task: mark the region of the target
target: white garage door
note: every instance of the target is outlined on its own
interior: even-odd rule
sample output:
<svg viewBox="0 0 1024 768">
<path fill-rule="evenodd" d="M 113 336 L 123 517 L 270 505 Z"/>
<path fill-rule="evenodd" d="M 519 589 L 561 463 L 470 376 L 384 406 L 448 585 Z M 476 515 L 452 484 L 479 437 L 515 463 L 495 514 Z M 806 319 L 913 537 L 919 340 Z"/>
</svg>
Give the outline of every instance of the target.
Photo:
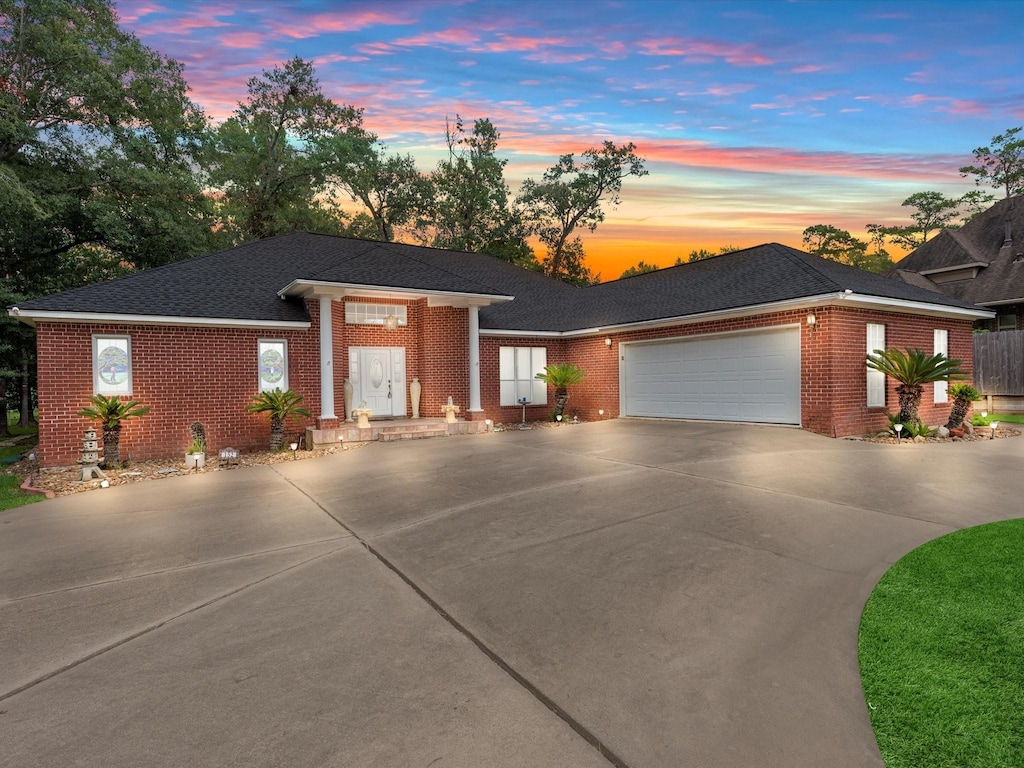
<svg viewBox="0 0 1024 768">
<path fill-rule="evenodd" d="M 681 418 L 800 424 L 800 328 L 786 328 L 780 330 L 700 337 L 665 342 L 623 345 L 625 415 L 670 418 Z"/>
</svg>

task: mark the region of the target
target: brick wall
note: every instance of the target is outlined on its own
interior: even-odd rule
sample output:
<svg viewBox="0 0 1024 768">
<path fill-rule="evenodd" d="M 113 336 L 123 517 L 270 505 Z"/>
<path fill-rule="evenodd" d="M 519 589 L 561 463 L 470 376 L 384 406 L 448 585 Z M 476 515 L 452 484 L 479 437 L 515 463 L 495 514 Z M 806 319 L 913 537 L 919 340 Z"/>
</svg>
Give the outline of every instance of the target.
<svg viewBox="0 0 1024 768">
<path fill-rule="evenodd" d="M 803 428 L 830 436 L 856 435 L 884 429 L 888 423 L 886 413 L 898 409 L 895 381 L 888 381 L 886 408 L 868 408 L 865 359 L 867 322 L 886 324 L 886 346 L 918 347 L 932 354 L 934 328 L 946 328 L 949 332 L 949 356 L 960 359 L 969 371 L 972 364 L 971 322 L 827 306 L 814 309 L 819 322 L 813 331 L 806 324 L 807 309 L 661 328 L 637 330 L 568 340 L 554 340 L 525 337 L 484 337 L 481 343 L 482 403 L 487 416 L 498 421 L 519 421 L 520 407 L 499 407 L 498 348 L 502 346 L 547 346 L 549 363 L 572 362 L 587 371 L 587 381 L 571 388 L 567 412 L 588 421 L 619 416 L 620 343 L 732 332 L 799 324 L 801 337 L 801 416 Z M 945 424 L 952 404 L 933 402 L 933 386 L 927 386 L 920 417 L 929 424 Z M 528 409 L 528 418 L 542 418 L 553 409 L 553 392 L 549 390 L 549 405 Z M 613 340 L 610 348 L 605 345 L 605 338 Z"/>
<path fill-rule="evenodd" d="M 481 388 L 481 405 L 485 415 L 498 423 L 519 423 L 523 413 L 521 406 L 500 406 L 500 363 L 499 348 L 503 346 L 520 347 L 546 347 L 547 365 L 569 362 L 566 356 L 567 340 L 512 336 L 506 337 L 482 336 L 480 342 Z M 547 418 L 554 408 L 554 387 L 547 386 L 547 404 L 527 406 L 526 417 L 528 421 L 541 420 Z M 569 401 L 567 409 L 570 414 L 577 405 L 579 387 L 570 387 L 569 392 Z"/>
<path fill-rule="evenodd" d="M 276 331 L 239 329 L 38 323 L 37 334 L 40 424 L 40 461 L 43 466 L 73 465 L 78 460 L 83 430 L 98 425 L 76 414 L 93 394 L 92 361 L 92 334 L 101 333 L 131 336 L 133 398 L 152 408 L 148 415 L 126 421 L 121 438 L 121 458 L 141 460 L 183 454 L 190 441 L 188 426 L 196 420 L 204 424 L 211 453 L 229 445 L 244 450 L 265 450 L 269 440 L 269 420 L 264 416 L 245 413 L 245 407 L 258 390 L 258 339 L 281 338 L 288 340 L 289 386 L 304 396 L 304 404 L 314 416 L 319 412 L 318 344 L 316 327 L 306 331 Z M 300 433 L 308 419 L 288 422 L 285 434 Z"/>
</svg>

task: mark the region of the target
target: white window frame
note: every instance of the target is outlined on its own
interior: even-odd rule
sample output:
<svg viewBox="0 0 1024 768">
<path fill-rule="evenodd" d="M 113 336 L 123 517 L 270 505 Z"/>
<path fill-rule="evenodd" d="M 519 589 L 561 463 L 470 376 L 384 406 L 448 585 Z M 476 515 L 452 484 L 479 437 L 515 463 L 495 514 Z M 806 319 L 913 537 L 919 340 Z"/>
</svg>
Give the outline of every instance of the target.
<svg viewBox="0 0 1024 768">
<path fill-rule="evenodd" d="M 525 396 L 528 405 L 547 405 L 547 384 L 536 378 L 536 374 L 544 372 L 547 365 L 547 347 L 511 347 L 501 346 L 499 350 L 499 381 L 501 406 L 515 406 L 523 404 L 519 401 Z"/>
<path fill-rule="evenodd" d="M 934 354 L 942 354 L 948 358 L 948 330 L 944 329 L 934 329 Z M 934 383 L 934 403 L 944 403 L 948 402 L 948 381 L 938 381 Z"/>
<path fill-rule="evenodd" d="M 383 304 L 350 301 L 345 303 L 345 324 L 384 326 L 386 316 L 392 315 L 396 317 L 400 328 L 408 325 L 407 314 L 408 306 L 401 304 Z"/>
<path fill-rule="evenodd" d="M 288 377 L 288 345 L 286 339 L 275 339 L 266 338 L 258 340 L 257 357 L 257 383 L 259 392 L 269 392 L 278 389 L 285 391 L 289 390 Z M 264 353 L 276 350 L 283 358 L 282 374 L 280 380 L 273 382 L 263 380 L 262 363 Z"/>
<path fill-rule="evenodd" d="M 92 334 L 92 359 L 93 387 L 94 393 L 111 396 L 131 395 L 133 390 L 133 380 L 131 336 L 122 334 Z M 126 377 L 122 382 L 114 384 L 102 376 L 100 370 L 100 356 L 101 352 L 112 346 L 117 347 L 125 352 L 127 359 Z"/>
<path fill-rule="evenodd" d="M 867 407 L 886 407 L 886 376 L 881 372 L 868 367 L 866 379 L 867 395 L 866 401 Z M 871 354 L 885 349 L 885 324 L 867 323 L 866 332 L 866 341 L 867 353 Z"/>
</svg>

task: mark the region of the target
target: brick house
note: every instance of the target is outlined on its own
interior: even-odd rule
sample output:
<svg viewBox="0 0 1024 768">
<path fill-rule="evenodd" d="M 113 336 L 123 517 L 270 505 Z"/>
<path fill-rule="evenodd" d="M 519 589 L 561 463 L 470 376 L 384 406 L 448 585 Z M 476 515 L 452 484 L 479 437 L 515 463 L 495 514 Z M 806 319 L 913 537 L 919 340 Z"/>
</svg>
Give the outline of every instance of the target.
<svg viewBox="0 0 1024 768">
<path fill-rule="evenodd" d="M 977 320 L 976 328 L 994 332 L 1024 330 L 1024 197 L 1018 196 L 1000 201 L 971 220 L 960 229 L 944 230 L 900 261 L 888 274 L 909 284 L 951 296 L 992 310 L 995 315 Z"/>
<path fill-rule="evenodd" d="M 41 463 L 45 466 L 73 464 L 87 420 L 75 415 L 93 392 L 130 396 L 153 408 L 149 415 L 126 425 L 121 444 L 136 460 L 180 454 L 189 443 L 188 424 L 197 420 L 205 424 L 211 451 L 229 445 L 248 451 L 266 446 L 266 420 L 244 410 L 259 389 L 290 388 L 302 394 L 312 415 L 308 426 L 327 433 L 345 421 L 344 381 L 351 381 L 354 405 L 366 404 L 378 419 L 410 416 L 410 383 L 421 384 L 420 415 L 437 418 L 450 397 L 467 421 L 518 422 L 524 398 L 529 418 L 543 418 L 551 409 L 554 394 L 534 376 L 549 363 L 572 362 L 587 370 L 587 382 L 572 388 L 568 411 L 586 421 L 623 416 L 720 420 L 797 425 L 828 436 L 845 436 L 883 428 L 896 403 L 895 384 L 863 366 L 866 351 L 889 346 L 940 351 L 971 364 L 971 324 L 993 314 L 968 303 L 773 243 L 588 288 L 573 287 L 488 256 L 295 232 L 13 306 L 8 312 L 37 328 Z M 946 420 L 949 408 L 942 386 L 922 404 L 921 417 L 934 424 Z"/>
</svg>

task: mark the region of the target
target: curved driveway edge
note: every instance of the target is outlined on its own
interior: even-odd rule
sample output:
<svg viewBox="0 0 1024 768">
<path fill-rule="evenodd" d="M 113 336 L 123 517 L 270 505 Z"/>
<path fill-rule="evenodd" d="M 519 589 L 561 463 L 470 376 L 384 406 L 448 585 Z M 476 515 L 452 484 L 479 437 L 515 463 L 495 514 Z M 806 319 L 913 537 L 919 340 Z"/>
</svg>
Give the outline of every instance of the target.
<svg viewBox="0 0 1024 768">
<path fill-rule="evenodd" d="M 380 445 L 321 459 L 130 486 L 45 502 L 0 514 L 0 628 L 5 640 L 0 676 L 0 726 L 6 737 L 0 765 L 411 765 L 609 765 L 567 722 L 576 723 L 627 766 L 881 766 L 861 694 L 855 647 L 860 610 L 881 573 L 905 552 L 950 530 L 1015 515 L 1024 484 L 1019 470 L 1024 440 L 898 447 L 831 440 L 784 428 L 620 420 L 554 429 Z M 565 721 L 552 713 L 537 695 L 564 711 Z M 369 546 L 403 578 L 371 556 Z"/>
</svg>

